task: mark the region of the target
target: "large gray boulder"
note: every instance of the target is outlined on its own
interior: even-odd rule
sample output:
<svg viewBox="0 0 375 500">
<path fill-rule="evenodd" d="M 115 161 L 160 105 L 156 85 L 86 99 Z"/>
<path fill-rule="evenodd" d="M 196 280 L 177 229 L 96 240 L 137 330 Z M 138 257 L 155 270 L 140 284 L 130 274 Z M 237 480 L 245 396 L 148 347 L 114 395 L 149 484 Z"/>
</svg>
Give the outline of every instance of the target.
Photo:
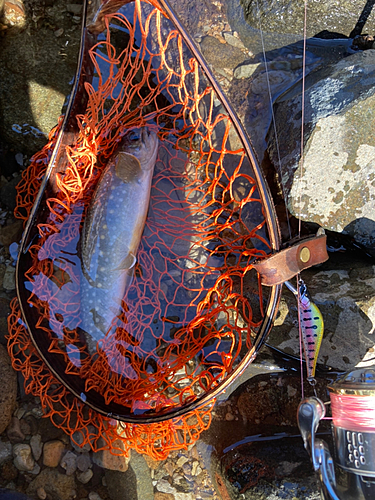
<svg viewBox="0 0 375 500">
<path fill-rule="evenodd" d="M 337 63 L 310 74 L 306 79 L 304 133 L 304 162 L 300 168 L 302 104 L 301 83 L 297 84 L 285 94 L 275 105 L 276 126 L 280 157 L 278 153 L 274 130 L 270 128 L 268 136 L 268 151 L 273 165 L 280 165 L 281 180 L 290 212 L 304 221 L 315 222 L 327 229 L 348 234 L 364 245 L 372 247 L 375 241 L 375 140 L 372 128 L 375 116 L 375 49 L 353 54 Z"/>
<path fill-rule="evenodd" d="M 325 30 L 334 33 L 350 36 L 355 27 L 366 19 L 366 30 L 371 33 L 375 30 L 375 12 L 365 6 L 366 2 L 362 0 L 342 0 L 338 1 L 314 0 L 314 2 L 308 2 L 307 15 L 307 37 L 313 36 Z M 262 29 L 266 32 L 289 34 L 302 34 L 304 29 L 304 20 L 305 14 L 304 10 L 305 2 L 298 0 L 239 0 L 243 7 L 246 20 L 251 27 L 259 28 L 259 21 L 262 25 Z"/>
</svg>

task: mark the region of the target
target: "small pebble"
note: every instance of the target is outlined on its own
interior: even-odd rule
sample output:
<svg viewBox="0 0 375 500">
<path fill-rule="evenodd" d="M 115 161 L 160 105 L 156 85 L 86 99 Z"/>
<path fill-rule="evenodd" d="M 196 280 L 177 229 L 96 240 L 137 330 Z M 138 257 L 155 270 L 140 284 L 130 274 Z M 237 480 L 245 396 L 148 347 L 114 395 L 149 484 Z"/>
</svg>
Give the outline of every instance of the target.
<svg viewBox="0 0 375 500">
<path fill-rule="evenodd" d="M 36 434 L 32 436 L 30 440 L 30 444 L 35 460 L 39 460 L 42 454 L 43 448 L 42 442 L 40 434 Z"/>
<path fill-rule="evenodd" d="M 50 441 L 45 443 L 43 449 L 43 464 L 48 467 L 57 467 L 59 464 L 63 454 L 65 446 L 62 442 L 58 440 L 53 440 L 55 441 Z"/>
<path fill-rule="evenodd" d="M 197 475 L 197 471 L 199 464 L 199 462 L 198 461 L 194 461 L 192 464 L 192 468 L 191 473 L 193 476 Z"/>
<path fill-rule="evenodd" d="M 25 421 L 27 420 L 21 419 L 20 422 L 20 426 L 22 433 L 26 436 L 30 436 L 31 432 L 31 430 L 30 425 Z"/>
<path fill-rule="evenodd" d="M 15 290 L 15 267 L 8 265 L 5 270 L 5 273 L 3 279 L 3 287 L 5 290 L 9 292 Z"/>
<path fill-rule="evenodd" d="M 158 481 L 156 485 L 157 490 L 164 493 L 170 493 L 174 494 L 176 492 L 176 488 L 173 487 L 167 480 L 163 479 L 162 479 Z"/>
<path fill-rule="evenodd" d="M 177 460 L 176 465 L 177 467 L 181 467 L 189 460 L 188 457 L 184 456 L 182 456 Z"/>
<path fill-rule="evenodd" d="M 26 412 L 24 408 L 18 408 L 15 412 L 14 416 L 15 416 L 20 420 L 21 420 L 23 416 L 24 416 Z"/>
<path fill-rule="evenodd" d="M 89 495 L 89 500 L 102 500 L 100 496 L 97 492 L 90 492 Z"/>
<path fill-rule="evenodd" d="M 77 468 L 82 472 L 86 472 L 91 466 L 92 465 L 89 453 L 81 453 L 77 458 Z"/>
<path fill-rule="evenodd" d="M 10 442 L 4 442 L 0 441 L 0 465 L 8 460 L 12 457 L 12 446 Z"/>
<path fill-rule="evenodd" d="M 8 427 L 7 428 L 7 434 L 8 438 L 11 442 L 12 443 L 19 443 L 25 440 L 25 435 L 22 433 L 20 425 L 20 421 L 17 417 L 13 417 Z"/>
<path fill-rule="evenodd" d="M 78 431 L 77 431 L 72 435 L 73 439 L 71 439 L 71 446 L 72 444 L 74 450 L 79 453 L 88 452 L 92 449 L 89 443 L 87 443 L 83 446 L 81 446 L 84 440 L 84 437 L 82 433 Z M 87 430 L 90 431 L 90 429 Z"/>
<path fill-rule="evenodd" d="M 30 474 L 37 475 L 40 473 L 41 469 L 42 468 L 38 465 L 40 464 L 35 463 L 34 467 L 30 472 Z"/>
<path fill-rule="evenodd" d="M 66 475 L 70 476 L 73 475 L 77 468 L 77 459 L 76 455 L 72 452 L 68 451 L 63 457 L 60 463 L 61 467 L 65 469 L 66 471 Z"/>
<path fill-rule="evenodd" d="M 66 6 L 67 11 L 71 14 L 76 15 L 80 15 L 83 7 L 82 4 L 69 4 L 69 2 Z"/>
<path fill-rule="evenodd" d="M 14 444 L 13 451 L 14 458 L 13 462 L 16 468 L 21 471 L 33 471 L 35 464 L 34 460 L 32 456 L 31 447 L 27 444 L 22 443 Z"/>
<path fill-rule="evenodd" d="M 90 469 L 86 470 L 88 471 L 77 473 L 77 478 L 82 484 L 86 484 L 90 481 L 93 476 L 93 471 Z"/>
<path fill-rule="evenodd" d="M 16 155 L 15 153 L 15 158 L 17 163 L 22 167 L 23 165 L 23 154 L 21 153 L 17 153 Z"/>
<path fill-rule="evenodd" d="M 64 29 L 62 28 L 59 29 L 54 32 L 55 37 L 57 38 L 61 36 L 64 32 Z"/>
<path fill-rule="evenodd" d="M 37 495 L 40 500 L 45 500 L 47 498 L 47 494 L 44 488 L 43 487 L 39 487 L 37 490 Z"/>
</svg>

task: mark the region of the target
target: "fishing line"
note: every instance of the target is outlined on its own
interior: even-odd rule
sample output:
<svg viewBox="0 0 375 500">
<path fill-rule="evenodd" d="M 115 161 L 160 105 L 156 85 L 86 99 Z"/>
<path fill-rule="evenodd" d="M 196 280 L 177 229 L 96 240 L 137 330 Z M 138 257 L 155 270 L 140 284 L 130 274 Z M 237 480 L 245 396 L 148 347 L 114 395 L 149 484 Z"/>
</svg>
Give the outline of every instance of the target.
<svg viewBox="0 0 375 500">
<path fill-rule="evenodd" d="M 280 184 L 284 201 L 286 218 L 288 227 L 289 237 L 292 240 L 292 234 L 289 220 L 287 204 L 282 176 L 281 162 L 281 158 L 275 118 L 272 99 L 272 94 L 269 76 L 268 65 L 267 63 L 265 47 L 263 35 L 259 5 L 258 0 L 256 0 L 259 24 L 260 35 L 265 68 L 266 75 L 267 87 L 270 102 L 271 114 L 271 120 L 274 132 L 277 154 L 277 167 L 280 180 Z"/>
<path fill-rule="evenodd" d="M 303 55 L 302 78 L 302 93 L 301 106 L 302 110 L 301 115 L 301 141 L 300 164 L 299 163 L 300 171 L 300 175 L 298 184 L 299 202 L 299 207 L 301 207 L 302 193 L 301 181 L 302 181 L 304 157 L 304 127 L 305 105 L 305 84 L 306 62 L 306 50 L 307 28 L 307 0 L 304 0 L 304 19 L 303 42 Z M 298 325 L 299 333 L 300 353 L 301 385 L 301 398 L 304 399 L 304 388 L 303 365 L 302 359 L 303 359 L 302 333 L 301 318 L 301 291 L 299 287 L 300 274 L 297 274 L 296 278 L 297 282 L 298 296 L 297 304 L 298 314 Z M 300 240 L 301 234 L 301 213 L 300 215 L 298 225 L 298 237 Z M 314 385 L 314 392 L 316 396 L 316 390 Z"/>
<path fill-rule="evenodd" d="M 359 432 L 364 431 L 373 432 L 375 423 L 375 399 L 373 395 L 356 395 L 338 394 L 331 392 L 330 394 L 333 422 L 335 426 Z"/>
<path fill-rule="evenodd" d="M 262 26 L 260 9 L 258 0 L 256 0 L 259 27 L 262 50 L 266 75 L 267 89 L 270 103 L 271 113 L 271 121 L 274 132 L 277 155 L 277 166 L 282 194 L 284 201 L 286 217 L 290 239 L 292 239 L 292 234 L 288 215 L 287 200 L 282 175 L 280 150 L 273 104 L 271 87 Z M 302 77 L 302 98 L 301 105 L 302 109 L 301 120 L 301 145 L 299 166 L 300 176 L 298 183 L 299 201 L 299 206 L 301 206 L 302 195 L 301 190 L 301 183 L 303 171 L 304 155 L 304 138 L 305 92 L 306 58 L 307 34 L 307 0 L 304 0 L 304 17 L 303 40 L 303 54 Z M 304 398 L 304 388 L 303 347 L 301 321 L 301 294 L 299 286 L 300 276 L 298 273 L 295 280 L 297 280 L 296 287 L 298 291 L 297 298 L 298 324 L 299 334 L 300 362 L 301 386 L 301 397 Z M 301 238 L 301 217 L 298 224 L 298 238 Z M 311 380 L 310 382 L 316 396 L 315 380 Z"/>
</svg>

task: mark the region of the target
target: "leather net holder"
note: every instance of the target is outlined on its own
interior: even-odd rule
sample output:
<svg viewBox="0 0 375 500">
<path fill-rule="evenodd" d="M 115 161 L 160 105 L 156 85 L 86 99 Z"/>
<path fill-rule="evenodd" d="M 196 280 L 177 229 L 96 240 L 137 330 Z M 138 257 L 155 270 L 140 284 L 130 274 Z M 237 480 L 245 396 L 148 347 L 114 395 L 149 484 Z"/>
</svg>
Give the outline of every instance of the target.
<svg viewBox="0 0 375 500">
<path fill-rule="evenodd" d="M 301 240 L 295 244 L 274 254 L 267 258 L 253 264 L 253 267 L 257 270 L 261 277 L 261 281 L 262 285 L 270 286 L 280 284 L 290 279 L 303 270 L 322 263 L 329 259 L 326 246 L 326 234 L 306 238 Z"/>
</svg>

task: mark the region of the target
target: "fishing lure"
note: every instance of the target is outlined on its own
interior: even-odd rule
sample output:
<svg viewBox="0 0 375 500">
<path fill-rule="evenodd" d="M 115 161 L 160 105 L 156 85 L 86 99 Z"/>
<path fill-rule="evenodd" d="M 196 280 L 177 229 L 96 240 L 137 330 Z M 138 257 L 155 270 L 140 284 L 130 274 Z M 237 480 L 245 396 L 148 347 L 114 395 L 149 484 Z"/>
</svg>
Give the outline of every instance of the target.
<svg viewBox="0 0 375 500">
<path fill-rule="evenodd" d="M 296 297 L 299 302 L 300 310 L 300 319 L 302 335 L 302 340 L 303 346 L 307 369 L 307 379 L 310 383 L 314 383 L 315 371 L 319 352 L 324 332 L 324 324 L 322 314 L 316 305 L 311 301 L 305 284 L 301 278 L 299 281 L 299 288 L 298 292 L 291 283 L 287 281 L 284 283 L 287 287 Z"/>
</svg>

